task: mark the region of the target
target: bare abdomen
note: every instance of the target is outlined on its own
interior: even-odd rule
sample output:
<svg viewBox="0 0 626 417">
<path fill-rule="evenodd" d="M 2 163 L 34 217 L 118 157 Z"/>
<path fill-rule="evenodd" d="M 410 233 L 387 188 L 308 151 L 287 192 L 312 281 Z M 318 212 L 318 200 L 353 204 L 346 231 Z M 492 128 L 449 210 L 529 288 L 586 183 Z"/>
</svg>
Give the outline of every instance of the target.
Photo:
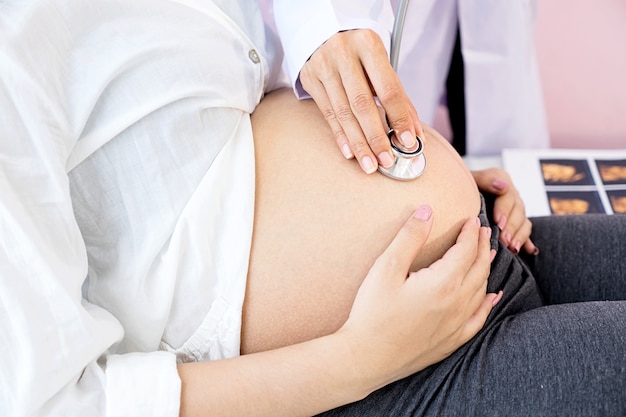
<svg viewBox="0 0 626 417">
<path fill-rule="evenodd" d="M 255 221 L 242 328 L 242 353 L 265 350 L 317 337 L 337 330 L 345 321 L 358 288 L 373 262 L 386 247 L 398 229 L 419 205 L 427 203 L 433 207 L 434 221 L 429 241 L 414 263 L 415 268 L 429 265 L 451 246 L 465 220 L 478 214 L 480 203 L 478 192 L 471 176 L 456 153 L 446 141 L 429 128 L 425 139 L 426 171 L 419 179 L 406 182 L 395 181 L 380 174 L 365 175 L 354 160 L 346 161 L 337 148 L 328 125 L 311 100 L 297 101 L 290 90 L 270 94 L 259 106 L 252 117 L 257 167 Z"/>
</svg>

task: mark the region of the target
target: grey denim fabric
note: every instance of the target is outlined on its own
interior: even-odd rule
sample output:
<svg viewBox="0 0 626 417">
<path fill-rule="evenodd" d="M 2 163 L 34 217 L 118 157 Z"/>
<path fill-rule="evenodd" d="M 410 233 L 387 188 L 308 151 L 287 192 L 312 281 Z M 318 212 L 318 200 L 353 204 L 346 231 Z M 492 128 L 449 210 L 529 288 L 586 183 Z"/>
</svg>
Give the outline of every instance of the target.
<svg viewBox="0 0 626 417">
<path fill-rule="evenodd" d="M 584 215 L 533 219 L 533 240 L 540 249 L 540 255 L 519 257 L 498 243 L 498 253 L 493 263 L 487 291 L 504 290 L 503 298 L 490 315 L 484 328 L 470 341 L 445 360 L 409 377 L 380 389 L 361 401 L 329 411 L 322 416 L 534 416 L 626 416 L 626 300 L 626 266 L 626 216 Z M 485 205 L 480 218 L 486 224 Z M 498 240 L 495 232 L 492 244 Z"/>
<path fill-rule="evenodd" d="M 558 216 L 533 218 L 533 241 L 539 242 L 541 250 L 537 257 L 526 256 L 524 259 L 530 267 L 548 304 L 555 304 L 588 301 L 622 300 L 626 299 L 626 215 L 615 215 L 590 214 L 579 216 Z"/>
</svg>

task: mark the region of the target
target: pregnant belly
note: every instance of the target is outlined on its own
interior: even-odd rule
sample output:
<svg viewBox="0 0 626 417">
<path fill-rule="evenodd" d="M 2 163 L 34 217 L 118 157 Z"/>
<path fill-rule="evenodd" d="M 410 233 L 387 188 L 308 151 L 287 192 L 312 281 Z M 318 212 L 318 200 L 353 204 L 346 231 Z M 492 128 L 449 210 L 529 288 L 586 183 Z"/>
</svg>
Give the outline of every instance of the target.
<svg viewBox="0 0 626 417">
<path fill-rule="evenodd" d="M 376 258 L 386 248 L 398 229 L 418 206 L 424 203 L 432 205 L 434 218 L 432 231 L 427 243 L 413 264 L 414 269 L 429 265 L 454 243 L 462 224 L 479 213 L 480 200 L 474 181 L 460 158 L 444 138 L 431 129 L 426 128 L 425 149 L 427 164 L 425 173 L 416 180 L 403 182 L 390 179 L 378 173 L 365 175 L 354 160 L 345 160 L 339 151 L 328 125 L 311 100 L 297 101 L 290 90 L 268 94 L 252 116 L 256 158 L 256 192 L 255 221 L 242 328 L 242 353 L 268 349 L 305 340 L 335 331 L 346 319 L 358 287 Z"/>
</svg>

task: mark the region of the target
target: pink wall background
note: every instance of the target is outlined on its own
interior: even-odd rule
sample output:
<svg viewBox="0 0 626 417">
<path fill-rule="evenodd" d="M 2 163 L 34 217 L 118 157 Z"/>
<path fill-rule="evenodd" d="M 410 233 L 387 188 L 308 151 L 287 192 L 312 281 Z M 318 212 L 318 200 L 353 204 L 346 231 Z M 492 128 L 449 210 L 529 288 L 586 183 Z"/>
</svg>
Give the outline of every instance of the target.
<svg viewBox="0 0 626 417">
<path fill-rule="evenodd" d="M 551 139 L 553 148 L 626 148 L 626 0 L 539 0 L 536 34 L 536 44 Z"/>
</svg>

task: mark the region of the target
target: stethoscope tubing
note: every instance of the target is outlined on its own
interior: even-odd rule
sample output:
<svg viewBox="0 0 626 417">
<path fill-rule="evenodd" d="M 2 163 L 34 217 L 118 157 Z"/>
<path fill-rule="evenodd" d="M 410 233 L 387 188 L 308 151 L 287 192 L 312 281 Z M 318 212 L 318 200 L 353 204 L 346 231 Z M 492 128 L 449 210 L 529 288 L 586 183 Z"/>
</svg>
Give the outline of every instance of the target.
<svg viewBox="0 0 626 417">
<path fill-rule="evenodd" d="M 388 133 L 395 159 L 394 164 L 389 168 L 385 168 L 379 165 L 379 172 L 391 178 L 402 181 L 414 179 L 422 175 L 426 167 L 426 161 L 423 152 L 423 142 L 421 138 L 416 137 L 418 145 L 416 149 L 412 151 L 405 150 L 395 144 L 392 138 L 395 134 L 393 127 Z M 399 53 L 401 41 L 409 0 L 400 0 L 398 5 L 391 37 L 390 54 L 390 62 L 393 69 L 397 72 Z"/>
<path fill-rule="evenodd" d="M 400 47 L 402 36 L 404 29 L 405 20 L 409 1 L 407 0 L 400 0 L 399 3 L 395 18 L 391 36 L 390 53 L 390 60 L 392 68 L 397 72 L 398 63 Z"/>
</svg>

